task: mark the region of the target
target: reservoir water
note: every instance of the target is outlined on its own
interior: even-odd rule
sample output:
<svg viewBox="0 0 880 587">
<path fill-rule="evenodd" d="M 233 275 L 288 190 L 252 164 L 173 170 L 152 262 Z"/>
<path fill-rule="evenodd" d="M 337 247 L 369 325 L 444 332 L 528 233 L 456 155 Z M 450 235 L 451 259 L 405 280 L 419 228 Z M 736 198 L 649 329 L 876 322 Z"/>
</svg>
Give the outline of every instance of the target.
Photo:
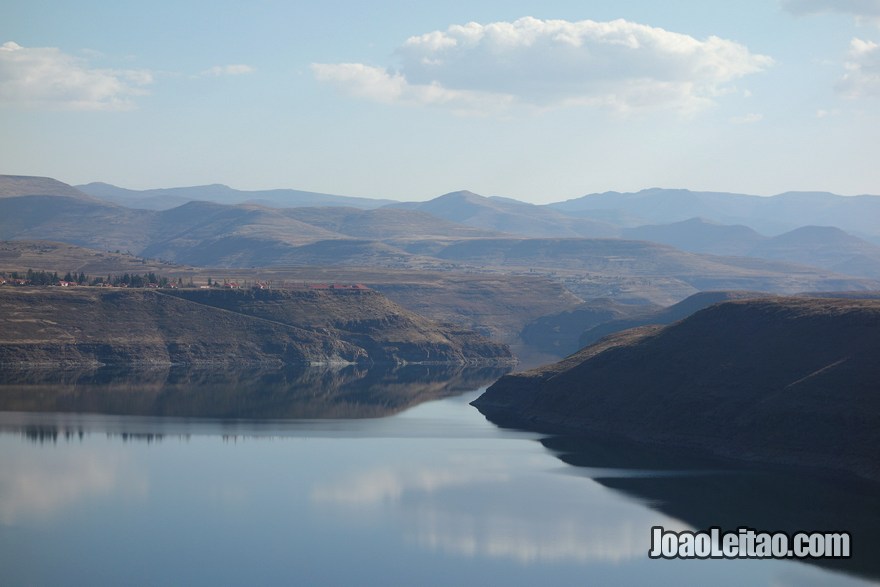
<svg viewBox="0 0 880 587">
<path fill-rule="evenodd" d="M 417 370 L 413 372 L 204 375 L 142 376 L 100 382 L 95 378 L 74 376 L 62 381 L 7 380 L 0 393 L 0 585 L 642 585 L 863 585 L 878 582 L 878 502 L 873 488 L 768 471 L 724 470 L 701 466 L 647 468 L 653 462 L 576 442 L 496 427 L 469 404 L 497 374 Z M 748 525 L 777 524 L 812 530 L 847 530 L 854 523 L 854 559 L 830 564 L 789 560 L 653 560 L 648 557 L 651 528 L 692 529 L 698 524 L 738 524 Z"/>
</svg>

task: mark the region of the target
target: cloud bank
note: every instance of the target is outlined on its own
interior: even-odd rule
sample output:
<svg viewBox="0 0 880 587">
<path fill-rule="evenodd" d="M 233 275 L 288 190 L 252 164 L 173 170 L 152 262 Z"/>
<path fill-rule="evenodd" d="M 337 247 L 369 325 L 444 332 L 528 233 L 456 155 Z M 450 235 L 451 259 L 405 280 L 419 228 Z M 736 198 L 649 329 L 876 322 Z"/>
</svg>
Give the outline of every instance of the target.
<svg viewBox="0 0 880 587">
<path fill-rule="evenodd" d="M 27 108 L 43 108 L 69 110 L 126 110 L 134 107 L 133 97 L 146 94 L 144 87 L 153 82 L 152 73 L 141 70 L 118 70 L 91 68 L 85 60 L 64 53 L 56 47 L 26 48 L 14 42 L 6 42 L 0 48 L 0 105 Z"/>
<path fill-rule="evenodd" d="M 546 108 L 565 106 L 598 106 L 620 111 L 648 108 L 671 108 L 689 112 L 711 104 L 716 97 L 729 91 L 733 81 L 771 66 L 772 58 L 750 52 L 744 45 L 712 36 L 704 40 L 658 28 L 622 20 L 608 22 L 547 20 L 525 17 L 512 22 L 470 23 L 409 38 L 395 53 L 401 65 L 396 71 L 360 63 L 312 64 L 313 73 L 318 80 L 333 84 L 353 95 L 381 102 L 445 106 L 461 110 L 484 110 L 517 103 Z"/>
</svg>

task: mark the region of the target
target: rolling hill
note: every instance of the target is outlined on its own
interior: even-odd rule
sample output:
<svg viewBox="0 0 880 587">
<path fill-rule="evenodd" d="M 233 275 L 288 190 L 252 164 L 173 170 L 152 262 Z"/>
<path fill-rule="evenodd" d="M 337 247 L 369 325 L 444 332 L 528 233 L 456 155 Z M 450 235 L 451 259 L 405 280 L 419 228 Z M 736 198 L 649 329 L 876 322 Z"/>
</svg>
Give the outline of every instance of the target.
<svg viewBox="0 0 880 587">
<path fill-rule="evenodd" d="M 94 200 L 94 198 L 81 191 L 69 185 L 49 177 L 22 176 L 12 175 L 0 175 L 0 198 L 34 195 L 62 196 L 85 200 Z"/>
<path fill-rule="evenodd" d="M 547 207 L 530 204 L 507 198 L 481 196 L 468 191 L 459 191 L 446 194 L 425 202 L 413 202 L 389 205 L 393 207 L 421 211 L 446 220 L 482 229 L 530 237 L 610 237 L 617 235 L 617 229 L 611 225 L 583 218 L 574 218 Z"/>
<path fill-rule="evenodd" d="M 309 206 L 343 206 L 367 209 L 379 207 L 394 202 L 390 200 L 351 197 L 289 189 L 279 189 L 248 191 L 238 190 L 222 184 L 142 190 L 131 190 L 100 182 L 92 183 L 76 186 L 80 191 L 102 200 L 127 207 L 154 210 L 167 210 L 194 201 L 208 201 L 216 203 L 232 205 L 246 203 L 282 208 Z"/>
<path fill-rule="evenodd" d="M 698 254 L 651 242 L 606 238 L 559 238 L 568 231 L 589 233 L 609 227 L 567 216 L 556 210 L 501 198 L 487 198 L 459 191 L 427 202 L 380 207 L 367 210 L 343 206 L 276 209 L 253 204 L 230 205 L 196 200 L 168 210 L 138 210 L 94 199 L 51 179 L 14 177 L 6 179 L 8 196 L 0 199 L 0 240 L 52 241 L 152 258 L 146 262 L 232 269 L 323 267 L 338 272 L 344 268 L 494 274 L 525 274 L 546 276 L 558 282 L 581 300 L 609 297 L 619 302 L 669 305 L 701 290 L 757 290 L 781 293 L 877 289 L 878 282 L 784 260 L 786 253 L 806 264 L 816 258 L 842 271 L 856 271 L 872 251 L 844 235 L 816 248 L 797 252 L 783 237 L 760 241 L 765 256 L 780 256 L 783 260 Z M 499 236 L 496 228 L 554 234 L 550 237 Z M 541 315 L 522 315 L 514 338 L 525 323 Z M 568 304 L 544 313 L 556 313 L 570 309 Z M 62 195 L 24 194 L 50 190 Z M 704 223 L 696 223 L 701 230 L 718 228 Z M 807 237 L 811 231 L 802 231 L 794 236 Z M 858 249 L 862 257 L 849 254 Z"/>
<path fill-rule="evenodd" d="M 874 281 L 856 279 L 817 270 L 809 267 L 758 259 L 700 255 L 684 252 L 669 246 L 646 242 L 615 239 L 510 239 L 488 238 L 446 242 L 431 251 L 429 256 L 471 267 L 495 267 L 521 271 L 552 271 L 569 273 L 625 276 L 650 280 L 673 278 L 697 290 L 738 289 L 793 293 L 810 290 L 816 291 L 856 289 L 875 289 L 878 285 Z"/>
<path fill-rule="evenodd" d="M 880 369 L 875 350 L 880 347 L 880 300 L 802 298 L 728 301 L 708 307 L 675 324 L 631 329 L 606 338 L 553 365 L 502 378 L 473 403 L 482 412 L 498 423 L 547 432 L 595 436 L 652 445 L 666 452 L 706 453 L 726 458 L 837 471 L 880 482 L 880 466 L 875 449 L 880 439 Z"/>
<path fill-rule="evenodd" d="M 693 218 L 685 221 L 662 225 L 649 225 L 622 230 L 622 235 L 627 238 L 667 244 L 686 251 L 705 254 L 743 256 L 815 266 L 840 273 L 876 279 L 880 277 L 880 246 L 849 234 L 838 228 L 827 226 L 806 226 L 772 237 L 766 237 L 747 227 L 723 225 L 698 218 Z"/>
<path fill-rule="evenodd" d="M 789 192 L 770 197 L 718 192 L 702 192 L 679 189 L 653 188 L 634 193 L 609 192 L 587 195 L 579 198 L 547 205 L 552 209 L 570 215 L 592 219 L 624 228 L 680 222 L 696 217 L 727 225 L 744 225 L 764 235 L 777 235 L 806 225 L 832 226 L 875 242 L 880 242 L 880 225 L 876 220 L 880 215 L 880 196 L 869 195 L 845 197 L 823 192 Z"/>
<path fill-rule="evenodd" d="M 103 251 L 122 251 L 171 263 L 218 267 L 345 266 L 472 271 L 533 272 L 565 276 L 573 291 L 583 297 L 603 297 L 609 294 L 592 295 L 628 282 L 632 298 L 664 303 L 706 289 L 743 289 L 790 293 L 809 291 L 876 289 L 878 284 L 814 268 L 767 260 L 700 255 L 653 243 L 615 239 L 489 238 L 455 236 L 481 234 L 480 230 L 428 217 L 419 211 L 390 209 L 358 211 L 342 208 L 277 210 L 251 205 L 229 206 L 197 201 L 163 212 L 136 210 L 105 203 L 60 196 L 23 196 L 0 198 L 0 240 L 46 240 L 74 244 Z M 382 240 L 361 238 L 332 229 L 355 233 L 396 236 Z M 433 239 L 420 234 L 424 231 L 439 235 Z"/>
<path fill-rule="evenodd" d="M 768 238 L 748 227 L 741 225 L 724 225 L 701 218 L 691 218 L 683 221 L 658 225 L 646 225 L 621 230 L 621 236 L 626 239 L 647 241 L 666 244 L 685 251 L 715 255 L 748 256 L 753 248 Z"/>
</svg>

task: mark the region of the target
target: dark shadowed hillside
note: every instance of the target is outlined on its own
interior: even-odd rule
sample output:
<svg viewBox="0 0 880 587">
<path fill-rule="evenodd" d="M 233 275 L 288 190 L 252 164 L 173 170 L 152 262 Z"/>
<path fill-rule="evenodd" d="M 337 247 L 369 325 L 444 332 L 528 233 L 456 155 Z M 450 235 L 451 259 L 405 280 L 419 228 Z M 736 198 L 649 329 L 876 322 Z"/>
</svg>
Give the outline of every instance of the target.
<svg viewBox="0 0 880 587">
<path fill-rule="evenodd" d="M 613 335 L 554 365 L 503 378 L 474 403 L 486 416 L 501 423 L 547 431 L 596 434 L 668 447 L 706 452 L 728 458 L 838 470 L 880 481 L 880 461 L 875 450 L 880 442 L 880 365 L 876 358 L 880 342 L 880 300 L 804 298 L 733 301 L 714 305 L 668 327 L 645 327 Z"/>
<path fill-rule="evenodd" d="M 578 337 L 578 349 L 590 345 L 611 334 L 632 328 L 648 325 L 666 325 L 675 322 L 711 305 L 725 301 L 766 297 L 771 295 L 766 293 L 742 291 L 708 291 L 695 294 L 669 307 L 645 312 L 640 315 L 612 319 L 585 329 Z"/>
<path fill-rule="evenodd" d="M 654 313 L 660 309 L 658 306 L 641 304 L 625 304 L 605 297 L 588 301 L 573 309 L 541 317 L 526 324 L 520 335 L 523 341 L 541 351 L 559 357 L 563 357 L 574 352 L 583 346 L 579 342 L 581 335 L 586 331 L 608 322 L 622 322 L 637 316 Z"/>
</svg>

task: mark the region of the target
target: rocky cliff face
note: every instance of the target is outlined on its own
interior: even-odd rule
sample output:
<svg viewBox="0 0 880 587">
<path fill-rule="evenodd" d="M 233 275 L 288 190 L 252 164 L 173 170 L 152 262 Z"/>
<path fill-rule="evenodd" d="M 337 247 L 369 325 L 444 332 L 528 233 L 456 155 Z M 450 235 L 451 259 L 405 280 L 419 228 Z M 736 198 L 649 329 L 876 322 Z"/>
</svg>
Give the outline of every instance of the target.
<svg viewBox="0 0 880 587">
<path fill-rule="evenodd" d="M 398 307 L 374 291 L 312 291 L 180 290 L 176 291 L 37 288 L 0 288 L 0 365 L 25 367 L 90 366 L 102 364 L 135 365 L 273 365 L 342 362 L 364 364 L 513 362 L 508 348 L 472 333 L 442 326 Z"/>
<path fill-rule="evenodd" d="M 486 415 L 499 423 L 554 432 L 597 434 L 662 446 L 686 448 L 730 458 L 841 470 L 880 481 L 880 459 L 875 455 L 880 438 L 880 301 L 874 300 L 802 298 L 780 298 L 726 302 L 706 309 L 670 326 L 634 329 L 606 338 L 555 365 L 504 377 L 473 403 Z"/>
</svg>

